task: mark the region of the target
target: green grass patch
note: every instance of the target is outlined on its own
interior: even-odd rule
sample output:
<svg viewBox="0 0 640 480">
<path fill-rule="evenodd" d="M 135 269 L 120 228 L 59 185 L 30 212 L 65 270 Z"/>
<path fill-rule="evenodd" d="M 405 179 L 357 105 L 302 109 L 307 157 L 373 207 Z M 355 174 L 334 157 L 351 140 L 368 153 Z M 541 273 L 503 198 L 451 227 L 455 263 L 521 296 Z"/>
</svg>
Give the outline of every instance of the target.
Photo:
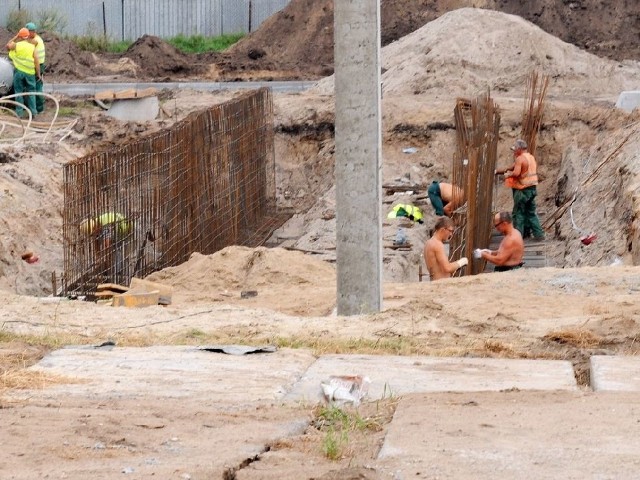
<svg viewBox="0 0 640 480">
<path fill-rule="evenodd" d="M 375 418 L 363 418 L 357 411 L 344 409 L 331 405 L 318 407 L 315 413 L 315 418 L 312 424 L 319 430 L 325 433 L 321 443 L 321 450 L 326 457 L 332 460 L 337 460 L 348 454 L 350 438 L 351 434 L 360 434 L 368 432 L 378 432 L 382 427 L 379 419 Z"/>
<path fill-rule="evenodd" d="M 231 34 L 214 37 L 207 37 L 200 35 L 187 36 L 181 35 L 167 39 L 166 42 L 172 45 L 182 52 L 192 54 L 196 53 L 215 52 L 223 51 L 241 39 L 245 34 Z M 130 41 L 112 41 L 107 37 L 99 35 L 83 35 L 81 36 L 71 36 L 66 38 L 78 46 L 81 50 L 96 53 L 123 53 L 134 43 Z"/>
<path fill-rule="evenodd" d="M 207 37 L 200 35 L 187 36 L 179 35 L 168 39 L 167 42 L 175 47 L 179 50 L 185 53 L 195 53 L 216 52 L 223 51 L 243 38 L 244 34 L 229 34 L 215 37 Z"/>
<path fill-rule="evenodd" d="M 66 38 L 75 44 L 80 50 L 96 53 L 123 53 L 130 47 L 132 43 L 128 41 L 112 41 L 103 36 L 72 36 Z"/>
</svg>

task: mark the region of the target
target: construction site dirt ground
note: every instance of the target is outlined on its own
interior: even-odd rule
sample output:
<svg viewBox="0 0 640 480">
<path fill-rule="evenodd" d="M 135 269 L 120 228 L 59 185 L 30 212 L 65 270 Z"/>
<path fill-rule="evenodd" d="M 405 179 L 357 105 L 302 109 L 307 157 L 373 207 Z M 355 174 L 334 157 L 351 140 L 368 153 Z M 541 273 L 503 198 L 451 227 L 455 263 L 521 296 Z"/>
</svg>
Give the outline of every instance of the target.
<svg viewBox="0 0 640 480">
<path fill-rule="evenodd" d="M 160 92 L 161 103 L 171 117 L 147 123 L 123 123 L 109 117 L 88 98 L 60 98 L 65 120 L 76 122 L 65 140 L 0 145 L 0 288 L 4 294 L 0 311 L 0 422 L 0 477 L 12 478 L 112 478 L 204 478 L 357 479 L 391 478 L 401 466 L 377 457 L 396 407 L 422 423 L 425 435 L 442 447 L 427 459 L 438 468 L 416 467 L 408 478 L 471 478 L 468 468 L 448 459 L 468 442 L 493 442 L 514 425 L 530 433 L 534 424 L 503 420 L 494 436 L 485 415 L 509 411 L 512 418 L 535 410 L 539 420 L 536 447 L 550 452 L 569 444 L 586 463 L 571 467 L 567 478 L 631 478 L 638 461 L 624 454 L 611 461 L 612 476 L 587 459 L 596 439 L 632 444 L 638 413 L 629 394 L 600 394 L 589 391 L 589 357 L 593 355 L 637 355 L 640 330 L 638 207 L 640 132 L 638 111 L 628 113 L 613 106 L 620 91 L 640 88 L 640 65 L 626 33 L 637 34 L 637 23 L 611 39 L 612 25 L 637 16 L 637 6 L 627 2 L 603 15 L 597 2 L 579 2 L 581 15 L 571 14 L 569 25 L 609 35 L 589 40 L 589 54 L 584 43 L 568 44 L 567 31 L 553 35 L 518 17 L 482 9 L 450 10 L 440 1 L 432 12 L 420 2 L 392 2 L 406 18 L 416 21 L 412 11 L 432 16 L 430 23 L 415 25 L 382 49 L 383 184 L 419 186 L 412 194 L 385 196 L 384 212 L 397 202 L 420 204 L 426 211 L 425 225 L 406 225 L 410 251 L 384 250 L 384 311 L 376 315 L 336 317 L 335 200 L 333 185 L 333 114 L 332 42 L 317 32 L 326 32 L 329 3 L 310 8 L 310 2 L 297 1 L 225 55 L 183 56 L 152 36 L 140 40 L 126 56 L 81 54 L 62 39 L 51 39 L 52 72 L 46 82 L 145 80 L 314 79 L 320 83 L 302 94 L 274 94 L 276 142 L 276 196 L 279 207 L 297 212 L 267 243 L 287 248 L 229 248 L 211 255 L 194 254 L 187 263 L 153 274 L 151 279 L 174 286 L 173 305 L 140 309 L 113 308 L 80 301 L 51 301 L 51 272 L 62 272 L 62 165 L 87 153 L 108 148 L 168 126 L 191 112 L 232 98 L 237 93 Z M 336 353 L 568 360 L 573 366 L 578 387 L 575 392 L 504 392 L 416 395 L 360 405 L 359 413 L 371 427 L 350 430 L 346 448 L 333 460 L 321 452 L 329 440 L 327 425 L 319 426 L 319 409 L 270 401 L 245 402 L 234 398 L 171 397 L 165 390 L 140 398 L 119 398 L 107 391 L 95 396 L 64 395 L 82 383 L 72 371 L 60 376 L 28 368 L 52 350 L 69 345 L 96 345 L 108 341 L 124 347 L 227 344 L 276 345 L 297 358 Z M 490 91 L 502 114 L 498 153 L 500 166 L 511 161 L 509 147 L 520 132 L 526 79 L 532 69 L 552 77 L 536 153 L 540 165 L 539 212 L 548 225 L 544 253 L 549 267 L 418 283 L 419 254 L 436 217 L 422 196 L 431 179 L 449 179 L 455 143 L 453 112 L 456 99 Z M 569 467 L 542 455 L 533 474 L 508 471 L 479 472 L 476 478 L 556 478 Z M 510 210 L 512 194 L 498 183 L 494 208 Z M 299 45 L 314 45 L 313 68 L 295 58 Z M 241 51 L 259 40 L 265 53 L 255 64 Z M 399 223 L 384 219 L 384 243 L 392 242 Z M 28 249 L 41 256 L 37 264 L 26 264 L 19 256 Z M 598 236 L 590 246 L 580 243 L 581 236 L 594 233 Z M 280 46 L 284 61 L 268 50 L 271 44 Z M 406 448 L 420 440 L 407 430 Z M 241 290 L 257 290 L 254 298 L 242 299 Z M 473 409 L 460 405 L 481 405 L 483 416 Z"/>
</svg>

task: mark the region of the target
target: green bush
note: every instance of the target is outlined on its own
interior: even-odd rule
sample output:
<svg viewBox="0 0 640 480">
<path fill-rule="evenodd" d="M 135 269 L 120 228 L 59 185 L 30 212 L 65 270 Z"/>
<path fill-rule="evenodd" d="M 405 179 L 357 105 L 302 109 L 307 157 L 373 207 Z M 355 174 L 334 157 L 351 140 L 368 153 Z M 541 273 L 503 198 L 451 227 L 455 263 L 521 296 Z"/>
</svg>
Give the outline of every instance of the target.
<svg viewBox="0 0 640 480">
<path fill-rule="evenodd" d="M 67 26 L 67 20 L 65 16 L 57 10 L 52 8 L 39 11 L 35 16 L 29 10 L 23 9 L 10 11 L 7 20 L 6 27 L 10 32 L 15 33 L 29 22 L 33 22 L 37 24 L 39 31 L 45 31 L 59 33 L 63 33 Z"/>
<path fill-rule="evenodd" d="M 16 33 L 28 23 L 32 18 L 31 14 L 28 10 L 23 9 L 19 10 L 11 10 L 8 15 L 7 20 L 6 26 L 7 30 L 12 33 Z"/>
<path fill-rule="evenodd" d="M 39 11 L 37 14 L 37 24 L 40 31 L 54 32 L 60 34 L 64 33 L 68 24 L 67 19 L 62 13 L 55 9 L 52 8 Z"/>
<path fill-rule="evenodd" d="M 131 42 L 125 41 L 110 41 L 108 37 L 102 36 L 83 35 L 81 36 L 72 36 L 64 37 L 68 40 L 71 41 L 82 50 L 97 53 L 103 53 L 107 52 L 112 53 L 122 53 L 126 51 L 131 44 Z"/>
</svg>

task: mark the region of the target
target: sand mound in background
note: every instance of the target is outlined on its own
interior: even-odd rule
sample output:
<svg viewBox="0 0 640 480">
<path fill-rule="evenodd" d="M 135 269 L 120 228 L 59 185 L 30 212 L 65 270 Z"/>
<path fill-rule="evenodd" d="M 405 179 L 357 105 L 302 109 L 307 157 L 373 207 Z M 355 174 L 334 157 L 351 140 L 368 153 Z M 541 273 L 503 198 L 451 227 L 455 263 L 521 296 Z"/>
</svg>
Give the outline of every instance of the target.
<svg viewBox="0 0 640 480">
<path fill-rule="evenodd" d="M 451 97 L 462 95 L 475 95 L 489 88 L 493 92 L 522 95 L 527 76 L 534 69 L 551 77 L 549 95 L 570 95 L 617 96 L 620 91 L 637 88 L 640 83 L 640 63 L 629 61 L 622 63 L 600 58 L 562 41 L 520 17 L 490 10 L 463 8 L 445 14 L 416 31 L 382 49 L 383 70 L 383 92 L 390 94 L 423 94 Z M 319 82 L 316 88 L 320 93 L 329 94 L 333 89 L 333 76 Z"/>
</svg>

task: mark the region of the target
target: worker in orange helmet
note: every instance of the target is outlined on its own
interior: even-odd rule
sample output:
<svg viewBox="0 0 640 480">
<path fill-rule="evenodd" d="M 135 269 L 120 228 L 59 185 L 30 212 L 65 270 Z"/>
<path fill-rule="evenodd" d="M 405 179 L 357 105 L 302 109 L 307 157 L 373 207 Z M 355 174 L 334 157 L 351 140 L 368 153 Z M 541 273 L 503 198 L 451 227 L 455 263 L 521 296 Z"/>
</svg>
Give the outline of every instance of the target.
<svg viewBox="0 0 640 480">
<path fill-rule="evenodd" d="M 35 43 L 31 41 L 28 28 L 22 28 L 6 45 L 10 58 L 13 62 L 14 70 L 13 87 L 16 94 L 36 91 L 36 82 L 40 77 L 40 64 Z M 34 95 L 21 95 L 15 98 L 20 103 L 30 110 L 33 115 L 38 114 Z M 16 107 L 16 113 L 19 117 L 23 115 L 23 107 Z"/>
</svg>

